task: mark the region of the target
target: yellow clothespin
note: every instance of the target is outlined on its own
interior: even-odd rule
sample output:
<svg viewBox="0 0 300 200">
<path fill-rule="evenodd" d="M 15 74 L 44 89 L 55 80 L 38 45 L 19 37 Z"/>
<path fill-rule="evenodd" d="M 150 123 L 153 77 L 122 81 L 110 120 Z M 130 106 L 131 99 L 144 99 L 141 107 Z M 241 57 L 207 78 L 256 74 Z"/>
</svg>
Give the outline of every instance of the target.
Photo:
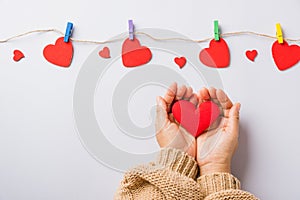
<svg viewBox="0 0 300 200">
<path fill-rule="evenodd" d="M 283 37 L 282 30 L 279 22 L 278 24 L 277 22 L 276 27 L 276 35 L 278 42 L 278 43 L 282 44 L 283 42 Z"/>
</svg>

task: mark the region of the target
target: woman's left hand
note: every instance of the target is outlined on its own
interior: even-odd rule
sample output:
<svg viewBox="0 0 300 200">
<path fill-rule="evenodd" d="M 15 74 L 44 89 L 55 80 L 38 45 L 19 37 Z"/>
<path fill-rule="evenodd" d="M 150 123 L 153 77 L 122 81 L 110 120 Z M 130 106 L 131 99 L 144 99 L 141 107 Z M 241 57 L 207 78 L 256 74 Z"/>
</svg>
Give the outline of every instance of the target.
<svg viewBox="0 0 300 200">
<path fill-rule="evenodd" d="M 191 87 L 188 88 L 185 86 L 178 88 L 176 83 L 173 83 L 168 90 L 163 98 L 159 96 L 157 97 L 156 120 L 155 126 L 156 128 L 156 137 L 159 144 L 161 148 L 168 147 L 175 148 L 187 153 L 192 157 L 196 158 L 196 142 L 195 138 L 176 122 L 171 111 L 171 107 L 174 101 L 183 99 L 189 101 L 195 105 L 197 105 L 198 101 L 197 96 L 193 92 Z"/>
</svg>

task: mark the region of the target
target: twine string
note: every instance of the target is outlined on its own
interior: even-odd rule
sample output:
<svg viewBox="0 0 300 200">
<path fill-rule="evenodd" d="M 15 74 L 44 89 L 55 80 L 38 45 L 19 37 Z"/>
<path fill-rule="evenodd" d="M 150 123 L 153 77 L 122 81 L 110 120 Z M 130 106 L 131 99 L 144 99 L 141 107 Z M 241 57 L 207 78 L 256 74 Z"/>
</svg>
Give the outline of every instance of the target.
<svg viewBox="0 0 300 200">
<path fill-rule="evenodd" d="M 185 38 L 174 37 L 166 38 L 158 38 L 144 32 L 137 32 L 134 34 L 139 35 L 143 35 L 156 41 L 178 41 L 189 42 L 200 43 L 209 41 L 214 38 L 211 37 L 198 40 L 189 39 Z M 41 33 L 54 32 L 58 34 L 63 36 L 65 34 L 61 31 L 56 29 L 36 29 L 38 30 L 34 30 L 26 32 L 6 38 L 7 39 L 0 40 L 0 43 L 5 43 L 10 41 L 13 40 L 36 33 Z M 228 37 L 242 35 L 251 35 L 272 39 L 277 39 L 277 37 L 265 34 L 255 32 L 251 31 L 238 31 L 236 32 L 231 32 L 220 34 L 221 37 Z M 128 36 L 126 36 L 125 35 L 118 38 L 102 41 L 85 40 L 73 38 L 71 37 L 70 39 L 75 42 L 82 43 L 97 44 L 102 44 L 111 43 L 123 40 Z M 300 39 L 283 38 L 287 41 L 294 42 L 300 42 Z"/>
</svg>

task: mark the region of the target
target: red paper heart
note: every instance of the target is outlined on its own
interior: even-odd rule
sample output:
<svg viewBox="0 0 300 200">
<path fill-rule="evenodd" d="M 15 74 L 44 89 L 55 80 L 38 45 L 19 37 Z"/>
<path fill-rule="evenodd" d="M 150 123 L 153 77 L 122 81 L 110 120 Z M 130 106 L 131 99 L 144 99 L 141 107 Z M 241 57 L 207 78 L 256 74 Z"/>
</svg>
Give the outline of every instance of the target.
<svg viewBox="0 0 300 200">
<path fill-rule="evenodd" d="M 257 50 L 247 50 L 246 53 L 247 58 L 252 61 L 254 62 L 255 59 L 258 53 Z"/>
<path fill-rule="evenodd" d="M 108 47 L 104 47 L 99 53 L 99 56 L 103 58 L 110 58 L 110 51 Z"/>
<path fill-rule="evenodd" d="M 219 39 L 221 40 L 217 41 L 213 39 L 210 41 L 209 48 L 206 48 L 201 51 L 199 55 L 199 58 L 202 63 L 207 66 L 215 68 L 224 68 L 228 66 L 230 62 L 230 54 L 228 46 L 225 40 L 221 38 Z"/>
<path fill-rule="evenodd" d="M 195 107 L 195 105 L 188 101 L 184 100 L 178 100 L 172 107 L 172 112 L 175 119 L 192 135 L 196 138 L 203 133 L 204 129 L 205 130 L 219 117 L 220 113 L 219 107 L 214 103 L 212 101 L 202 102 L 198 108 Z"/>
<path fill-rule="evenodd" d="M 283 44 L 278 43 L 278 41 L 275 41 L 272 46 L 272 55 L 275 63 L 279 70 L 285 70 L 290 68 L 299 62 L 300 58 L 300 47 L 297 45 L 289 45 L 285 40 Z"/>
<path fill-rule="evenodd" d="M 181 68 L 183 68 L 185 66 L 186 62 L 186 58 L 184 57 L 176 57 L 175 59 L 174 57 L 174 62 Z"/>
<path fill-rule="evenodd" d="M 73 49 L 72 42 L 70 41 L 66 43 L 65 41 L 64 43 L 64 37 L 61 37 L 57 39 L 55 45 L 53 45 L 51 44 L 46 46 L 43 51 L 43 54 L 46 60 L 51 63 L 58 66 L 65 67 L 69 67 L 71 63 L 73 55 Z"/>
<path fill-rule="evenodd" d="M 151 60 L 152 56 L 150 49 L 144 46 L 141 46 L 139 40 L 135 38 L 133 39 L 135 40 L 126 39 L 123 44 L 122 47 L 122 61 L 124 66 L 127 67 L 135 67 L 143 65 L 147 63 Z"/>
<path fill-rule="evenodd" d="M 17 62 L 21 60 L 21 59 L 25 57 L 23 53 L 19 50 L 14 50 L 13 55 L 14 53 L 13 60 Z"/>
</svg>

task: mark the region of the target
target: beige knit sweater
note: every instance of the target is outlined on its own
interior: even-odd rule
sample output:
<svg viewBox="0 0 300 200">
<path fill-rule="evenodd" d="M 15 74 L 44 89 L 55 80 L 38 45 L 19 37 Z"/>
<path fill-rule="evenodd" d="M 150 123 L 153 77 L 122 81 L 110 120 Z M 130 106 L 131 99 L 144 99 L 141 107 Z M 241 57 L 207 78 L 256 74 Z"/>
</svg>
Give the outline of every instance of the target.
<svg viewBox="0 0 300 200">
<path fill-rule="evenodd" d="M 204 200 L 232 200 L 251 200 L 258 199 L 253 195 L 240 189 L 240 181 L 232 175 L 227 173 L 218 173 L 201 176 L 196 179 L 199 171 L 195 159 L 178 150 L 169 148 L 161 150 L 156 161 L 148 164 L 137 167 L 126 173 L 115 195 L 115 200 L 161 200 L 169 199 Z"/>
</svg>

